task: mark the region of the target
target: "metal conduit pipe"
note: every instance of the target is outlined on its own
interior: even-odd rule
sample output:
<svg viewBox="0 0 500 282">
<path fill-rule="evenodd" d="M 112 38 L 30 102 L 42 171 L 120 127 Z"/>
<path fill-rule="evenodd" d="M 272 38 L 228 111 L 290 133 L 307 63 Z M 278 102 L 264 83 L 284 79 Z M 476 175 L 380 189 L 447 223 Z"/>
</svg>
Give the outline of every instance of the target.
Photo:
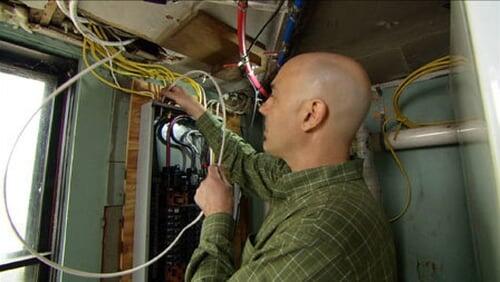
<svg viewBox="0 0 500 282">
<path fill-rule="evenodd" d="M 480 121 L 472 121 L 456 124 L 432 126 L 427 126 L 418 128 L 402 130 L 398 132 L 395 131 L 388 133 L 388 141 L 392 147 L 396 150 L 428 147 L 461 143 L 480 142 L 485 142 L 487 139 L 486 125 Z"/>
</svg>

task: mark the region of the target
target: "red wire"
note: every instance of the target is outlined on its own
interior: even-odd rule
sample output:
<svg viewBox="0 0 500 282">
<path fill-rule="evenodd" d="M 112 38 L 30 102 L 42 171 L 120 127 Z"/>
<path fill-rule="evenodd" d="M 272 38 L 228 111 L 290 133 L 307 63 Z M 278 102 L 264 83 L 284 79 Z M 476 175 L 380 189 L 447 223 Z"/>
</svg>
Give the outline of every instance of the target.
<svg viewBox="0 0 500 282">
<path fill-rule="evenodd" d="M 172 117 L 168 122 L 168 126 L 166 132 L 166 167 L 169 167 L 171 163 L 171 159 L 170 152 L 171 148 L 170 139 L 170 134 L 169 134 L 173 119 Z"/>
</svg>

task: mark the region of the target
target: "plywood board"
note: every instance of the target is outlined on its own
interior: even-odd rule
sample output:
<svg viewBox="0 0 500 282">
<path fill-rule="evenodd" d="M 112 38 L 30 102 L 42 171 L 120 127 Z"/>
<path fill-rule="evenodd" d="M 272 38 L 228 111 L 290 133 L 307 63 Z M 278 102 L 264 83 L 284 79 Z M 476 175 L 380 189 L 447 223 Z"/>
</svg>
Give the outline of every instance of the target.
<svg viewBox="0 0 500 282">
<path fill-rule="evenodd" d="M 151 99 L 141 96 L 133 95 L 130 100 L 129 125 L 128 133 L 126 167 L 125 190 L 123 212 L 123 222 L 121 234 L 121 246 L 120 267 L 122 270 L 131 268 L 133 264 L 133 256 L 134 224 L 135 202 L 135 189 L 137 173 L 137 162 L 139 146 L 140 114 L 142 105 L 148 102 Z M 131 87 L 136 90 L 147 90 L 144 84 L 134 80 Z M 131 275 L 121 277 L 121 281 L 132 281 Z"/>
<path fill-rule="evenodd" d="M 237 63 L 239 60 L 238 46 L 236 30 L 202 11 L 200 11 L 186 20 L 186 22 L 169 35 L 161 39 L 160 45 L 200 61 L 214 66 L 232 63 Z M 263 65 L 263 50 L 256 46 L 250 56 L 250 60 L 257 65 Z"/>
</svg>

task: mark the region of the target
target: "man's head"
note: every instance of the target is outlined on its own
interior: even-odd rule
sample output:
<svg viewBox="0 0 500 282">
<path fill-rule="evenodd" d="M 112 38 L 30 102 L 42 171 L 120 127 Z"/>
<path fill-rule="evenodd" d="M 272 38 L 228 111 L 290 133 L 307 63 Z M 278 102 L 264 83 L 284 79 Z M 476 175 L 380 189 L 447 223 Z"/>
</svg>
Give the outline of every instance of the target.
<svg viewBox="0 0 500 282">
<path fill-rule="evenodd" d="M 288 162 L 291 158 L 298 159 L 297 154 L 318 151 L 317 146 L 335 146 L 337 151 L 347 154 L 354 135 L 365 117 L 370 104 L 370 84 L 367 74 L 359 64 L 351 58 L 331 53 L 309 53 L 294 57 L 284 65 L 272 83 L 272 95 L 260 109 L 265 118 L 264 147 L 266 152 L 282 158 Z"/>
</svg>

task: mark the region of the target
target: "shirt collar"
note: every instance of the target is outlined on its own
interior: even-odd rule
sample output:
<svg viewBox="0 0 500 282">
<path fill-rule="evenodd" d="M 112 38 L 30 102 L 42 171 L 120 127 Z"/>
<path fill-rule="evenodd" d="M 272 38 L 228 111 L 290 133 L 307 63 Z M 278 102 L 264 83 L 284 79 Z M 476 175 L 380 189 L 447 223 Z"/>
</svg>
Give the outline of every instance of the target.
<svg viewBox="0 0 500 282">
<path fill-rule="evenodd" d="M 296 172 L 291 172 L 284 175 L 279 179 L 277 184 L 283 194 L 282 197 L 285 198 L 295 194 L 300 194 L 315 190 L 320 187 L 327 186 L 335 183 L 346 182 L 362 178 L 363 160 L 359 159 L 355 159 L 337 165 L 329 166 L 323 166 L 304 170 Z"/>
</svg>

